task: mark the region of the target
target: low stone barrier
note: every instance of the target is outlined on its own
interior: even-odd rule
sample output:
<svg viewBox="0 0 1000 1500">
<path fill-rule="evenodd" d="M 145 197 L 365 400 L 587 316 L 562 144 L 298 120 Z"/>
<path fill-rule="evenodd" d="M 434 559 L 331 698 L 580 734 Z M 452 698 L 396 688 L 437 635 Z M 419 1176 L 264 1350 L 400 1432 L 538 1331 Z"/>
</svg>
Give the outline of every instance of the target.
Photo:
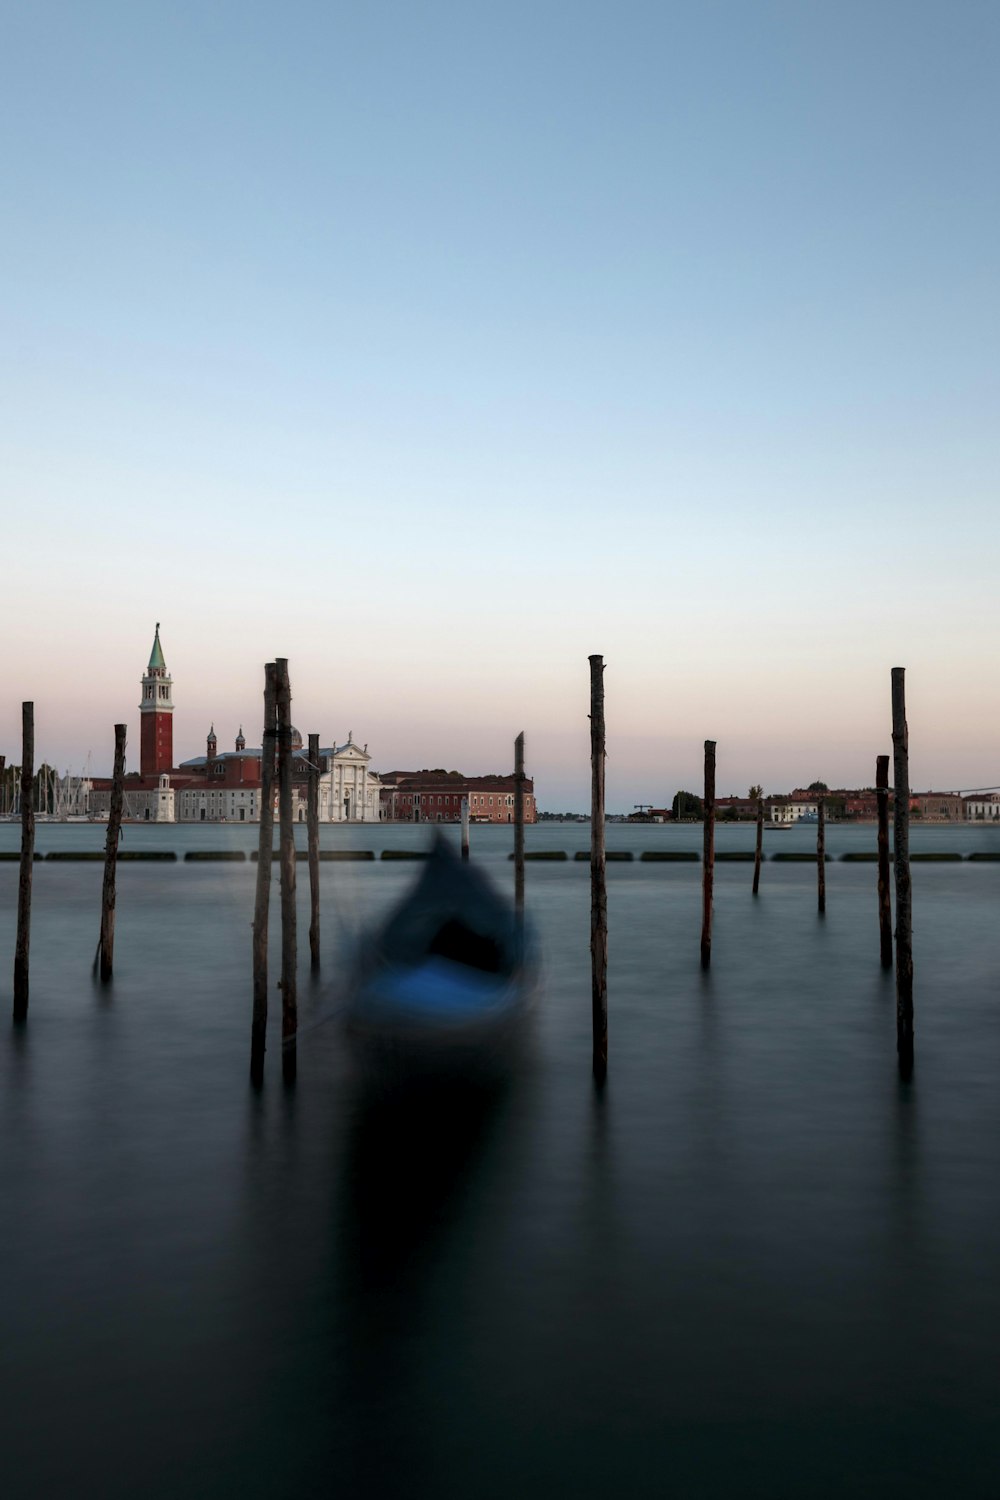
<svg viewBox="0 0 1000 1500">
<path fill-rule="evenodd" d="M 242 862 L 259 860 L 256 849 L 247 854 L 243 849 L 189 850 L 179 856 L 175 851 L 118 849 L 118 862 L 175 862 L 182 857 L 185 862 Z M 320 849 L 319 857 L 322 862 L 419 861 L 429 858 L 428 850 L 389 848 L 378 853 L 365 849 Z M 700 863 L 701 854 L 693 850 L 644 850 L 637 856 L 630 850 L 607 850 L 606 860 L 608 864 L 638 861 L 642 863 Z M 1000 862 L 1000 849 L 968 852 L 930 850 L 910 854 L 911 863 Z M 34 861 L 103 863 L 106 854 L 100 850 L 56 850 L 45 854 L 35 851 Z M 564 850 L 525 850 L 525 862 L 590 862 L 590 850 L 576 850 L 571 854 Z M 773 862 L 813 864 L 818 861 L 815 852 L 782 850 L 762 857 Z M 878 855 L 875 850 L 854 850 L 835 855 L 825 854 L 825 862 L 876 863 Z M 716 850 L 716 863 L 751 863 L 755 856 L 752 850 Z M 20 860 L 19 850 L 2 850 L 0 862 L 15 863 Z M 309 858 L 307 850 L 296 850 L 296 861 L 303 862 Z M 274 850 L 271 857 L 274 864 L 280 860 L 280 851 Z M 512 861 L 514 856 L 512 852 L 506 857 Z"/>
</svg>

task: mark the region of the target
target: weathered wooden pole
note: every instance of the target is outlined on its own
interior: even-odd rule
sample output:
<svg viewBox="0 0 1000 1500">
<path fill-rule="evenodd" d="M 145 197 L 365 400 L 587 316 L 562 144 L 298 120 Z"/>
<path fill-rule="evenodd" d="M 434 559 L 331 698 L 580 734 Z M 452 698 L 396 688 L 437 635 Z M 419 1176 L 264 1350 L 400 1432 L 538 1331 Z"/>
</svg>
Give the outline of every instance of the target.
<svg viewBox="0 0 1000 1500">
<path fill-rule="evenodd" d="M 825 804 L 823 798 L 820 794 L 817 798 L 817 885 L 818 913 L 823 916 L 826 910 L 825 853 Z"/>
<path fill-rule="evenodd" d="M 308 738 L 309 772 L 307 814 L 308 862 L 310 885 L 310 907 L 311 915 L 309 933 L 311 968 L 316 971 L 320 966 L 320 911 L 319 888 L 319 788 L 320 768 L 319 733 L 311 733 Z"/>
<path fill-rule="evenodd" d="M 126 724 L 116 724 L 113 775 L 106 843 L 98 956 L 100 979 L 105 983 L 112 979 L 114 956 L 117 854 L 123 813 Z"/>
<path fill-rule="evenodd" d="M 763 842 L 764 808 L 763 788 L 759 788 L 757 798 L 756 833 L 755 856 L 752 892 L 754 896 L 758 896 L 762 860 Z"/>
<path fill-rule="evenodd" d="M 291 694 L 287 659 L 277 658 L 276 696 L 278 745 L 280 884 L 282 949 L 281 968 L 282 1010 L 282 1072 L 286 1082 L 294 1081 L 296 1066 L 297 995 L 296 871 L 294 835 L 291 729 Z"/>
<path fill-rule="evenodd" d="M 273 806 L 276 741 L 276 664 L 268 662 L 265 667 L 264 716 L 262 747 L 259 832 L 252 948 L 253 968 L 253 1008 L 251 1054 L 251 1081 L 257 1087 L 262 1084 L 265 1052 L 268 1003 L 268 944 L 269 902 L 272 874 Z"/>
<path fill-rule="evenodd" d="M 0 816 L 5 816 L 7 811 L 6 804 L 6 757 L 0 754 Z"/>
<path fill-rule="evenodd" d="M 469 797 L 463 797 L 461 803 L 461 856 L 463 860 L 468 860 L 470 856 Z"/>
<path fill-rule="evenodd" d="M 523 916 L 524 900 L 524 737 L 523 730 L 515 739 L 515 786 L 514 839 L 515 893 L 515 909 L 519 916 Z"/>
<path fill-rule="evenodd" d="M 702 969 L 709 969 L 711 961 L 712 918 L 714 875 L 715 789 L 716 741 L 706 740 L 704 744 L 704 819 L 703 842 L 703 913 L 700 955 Z"/>
<path fill-rule="evenodd" d="M 13 987 L 13 1020 L 22 1023 L 27 1018 L 29 991 L 30 924 L 35 825 L 34 810 L 34 733 L 33 702 L 23 702 L 22 707 L 22 754 L 20 799 L 21 821 L 21 842 Z"/>
<path fill-rule="evenodd" d="M 608 1056 L 607 936 L 606 854 L 605 833 L 605 765 L 604 664 L 602 655 L 590 655 L 591 709 L 590 713 L 592 778 L 590 871 L 591 875 L 591 948 L 592 970 L 593 1073 L 596 1082 L 601 1083 L 606 1079 Z"/>
<path fill-rule="evenodd" d="M 878 912 L 880 939 L 880 962 L 885 970 L 893 967 L 893 954 L 890 884 L 889 819 L 889 800 L 888 779 L 889 755 L 877 756 L 876 771 L 876 788 L 878 819 L 877 846 L 878 856 Z"/>
<path fill-rule="evenodd" d="M 911 881 L 909 855 L 909 816 L 908 733 L 905 711 L 905 669 L 897 667 L 891 670 L 893 755 L 894 761 L 894 862 L 896 905 L 896 957 L 897 1045 L 900 1072 L 905 1079 L 912 1073 L 914 1057 L 912 922 Z"/>
</svg>

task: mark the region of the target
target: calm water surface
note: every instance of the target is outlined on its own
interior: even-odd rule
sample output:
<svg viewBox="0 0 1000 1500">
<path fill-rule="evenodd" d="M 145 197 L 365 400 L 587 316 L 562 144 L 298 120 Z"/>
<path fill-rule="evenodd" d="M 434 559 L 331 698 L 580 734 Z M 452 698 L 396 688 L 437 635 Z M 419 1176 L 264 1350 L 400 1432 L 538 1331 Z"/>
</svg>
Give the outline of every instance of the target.
<svg viewBox="0 0 1000 1500">
<path fill-rule="evenodd" d="M 336 1026 L 337 981 L 354 934 L 405 887 L 412 866 L 323 865 L 323 982 L 302 969 L 297 1087 L 285 1090 L 274 1036 L 262 1095 L 248 1089 L 252 865 L 123 865 L 119 877 L 117 973 L 110 991 L 92 986 L 101 866 L 36 866 L 30 1023 L 0 1040 L 0 1356 L 5 1496 L 505 1495 L 996 1496 L 1000 1491 L 1000 1218 L 997 1159 L 1000 1130 L 1000 864 L 914 868 L 917 1069 L 907 1088 L 895 1076 L 893 982 L 878 970 L 872 867 L 836 863 L 827 868 L 828 916 L 818 919 L 811 868 L 769 863 L 755 903 L 747 865 L 718 867 L 713 971 L 699 972 L 699 866 L 616 865 L 609 870 L 611 1074 L 602 1096 L 590 1085 L 589 879 L 585 864 L 528 866 L 528 900 L 545 949 L 545 984 L 526 1062 L 501 1089 L 486 1091 L 381 1091 L 356 1073 Z M 125 847 L 254 846 L 252 829 L 128 829 Z M 0 865 L 0 1001 L 9 1006 L 17 865 Z M 610 828 L 610 847 L 699 846 L 700 829 Z M 376 848 L 422 836 L 417 830 L 325 829 L 324 842 Z M 474 829 L 476 855 L 509 885 L 508 831 Z M 1000 846 L 990 830 L 917 830 L 913 839 L 957 849 Z M 103 829 L 46 826 L 39 847 L 101 846 Z M 585 848 L 587 828 L 530 829 L 535 848 Z M 832 850 L 872 845 L 872 829 L 830 829 Z M 770 848 L 809 847 L 807 830 L 772 837 Z M 719 846 L 750 847 L 751 830 L 722 830 Z M 299 866 L 303 949 L 308 882 Z"/>
</svg>

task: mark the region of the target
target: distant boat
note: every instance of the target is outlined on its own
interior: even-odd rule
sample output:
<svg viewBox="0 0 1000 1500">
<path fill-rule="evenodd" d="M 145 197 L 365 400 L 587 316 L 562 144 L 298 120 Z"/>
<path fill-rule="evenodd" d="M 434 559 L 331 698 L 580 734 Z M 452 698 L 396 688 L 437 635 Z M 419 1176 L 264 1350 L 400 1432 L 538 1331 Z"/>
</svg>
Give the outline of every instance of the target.
<svg viewBox="0 0 1000 1500">
<path fill-rule="evenodd" d="M 385 920 L 363 940 L 345 1012 L 347 1031 L 368 1055 L 413 1064 L 464 1068 L 498 1060 L 521 1033 L 534 998 L 536 967 L 533 936 L 518 920 L 513 905 L 499 894 L 483 872 L 461 858 L 443 838 L 437 839 L 415 884 Z"/>
<path fill-rule="evenodd" d="M 818 824 L 818 814 L 814 813 L 804 813 L 799 816 L 795 822 L 799 825 L 814 825 Z"/>
</svg>

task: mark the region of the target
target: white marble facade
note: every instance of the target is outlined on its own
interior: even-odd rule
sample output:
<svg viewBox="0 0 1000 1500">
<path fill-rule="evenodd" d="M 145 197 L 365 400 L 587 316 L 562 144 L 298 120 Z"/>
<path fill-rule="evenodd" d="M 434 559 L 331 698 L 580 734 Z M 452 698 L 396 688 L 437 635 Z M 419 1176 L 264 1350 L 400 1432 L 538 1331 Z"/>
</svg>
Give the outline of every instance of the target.
<svg viewBox="0 0 1000 1500">
<path fill-rule="evenodd" d="M 345 745 L 320 750 L 322 769 L 319 790 L 319 816 L 321 822 L 378 822 L 380 815 L 380 784 L 378 778 L 369 768 L 371 758 L 366 745 L 360 746 L 355 743 L 351 732 Z"/>
</svg>

